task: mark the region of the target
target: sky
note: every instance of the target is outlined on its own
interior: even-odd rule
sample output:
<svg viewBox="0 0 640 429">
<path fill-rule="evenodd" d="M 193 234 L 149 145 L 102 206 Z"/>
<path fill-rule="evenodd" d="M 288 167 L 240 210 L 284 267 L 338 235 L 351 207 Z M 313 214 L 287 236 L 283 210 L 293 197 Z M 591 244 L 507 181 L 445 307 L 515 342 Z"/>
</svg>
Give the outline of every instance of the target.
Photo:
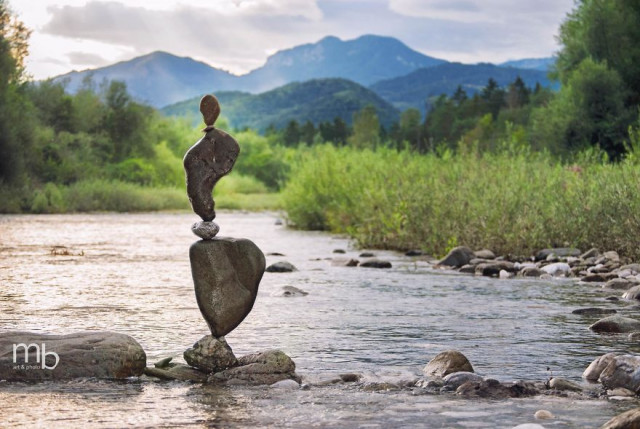
<svg viewBox="0 0 640 429">
<path fill-rule="evenodd" d="M 236 74 L 243 74 L 263 65 L 268 56 L 278 51 L 306 43 L 313 43 L 329 35 L 348 40 L 366 34 L 372 34 L 395 37 L 421 53 L 446 60 L 466 63 L 489 62 L 498 63 L 515 59 L 548 57 L 558 50 L 556 38 L 559 26 L 574 5 L 574 0 L 188 0 L 9 0 L 10 7 L 33 32 L 30 39 L 30 54 L 27 60 L 27 72 L 35 79 L 43 79 L 72 71 L 100 67 L 160 50 L 195 59 Z"/>
</svg>

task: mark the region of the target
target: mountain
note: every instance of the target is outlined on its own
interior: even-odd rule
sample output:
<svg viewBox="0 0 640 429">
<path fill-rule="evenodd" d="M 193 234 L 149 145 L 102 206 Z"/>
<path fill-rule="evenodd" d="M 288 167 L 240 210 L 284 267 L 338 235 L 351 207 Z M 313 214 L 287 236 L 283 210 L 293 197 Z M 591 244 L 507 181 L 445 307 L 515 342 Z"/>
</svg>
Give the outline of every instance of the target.
<svg viewBox="0 0 640 429">
<path fill-rule="evenodd" d="M 303 81 L 316 78 L 344 78 L 363 85 L 369 85 L 380 80 L 405 75 L 417 69 L 445 63 L 446 61 L 430 57 L 413 50 L 395 38 L 370 35 L 365 35 L 353 40 L 344 41 L 332 36 L 326 37 L 315 43 L 302 45 L 278 52 L 268 58 L 264 66 L 240 77 L 243 89 L 252 92 L 262 92 L 295 81 Z"/>
<path fill-rule="evenodd" d="M 160 107 L 217 89 L 228 89 L 237 77 L 225 71 L 214 68 L 204 63 L 185 57 L 180 57 L 164 52 L 153 52 L 153 53 L 98 69 L 80 71 L 76 71 L 56 77 L 54 81 L 60 82 L 67 81 L 67 92 L 74 93 L 82 86 L 84 79 L 90 76 L 93 82 L 98 85 L 104 80 L 119 80 L 125 82 L 129 91 L 136 100 L 147 103 L 155 107 Z"/>
<path fill-rule="evenodd" d="M 373 91 L 400 110 L 412 107 L 417 108 L 424 112 L 429 98 L 445 94 L 450 96 L 454 93 L 459 85 L 470 95 L 479 91 L 486 86 L 489 78 L 493 78 L 500 86 L 506 86 L 520 76 L 528 87 L 534 87 L 538 82 L 543 86 L 550 86 L 546 72 L 508 67 L 500 67 L 492 64 L 484 63 L 473 65 L 454 63 L 447 63 L 433 67 L 420 69 L 404 76 L 378 82 L 370 86 Z"/>
<path fill-rule="evenodd" d="M 368 89 L 356 83 L 343 79 L 330 78 L 328 79 L 314 79 L 300 83 L 296 82 L 256 95 L 238 92 L 221 92 L 216 94 L 222 106 L 222 115 L 229 120 L 231 126 L 237 128 L 248 127 L 263 130 L 272 124 L 279 128 L 285 127 L 290 120 L 297 120 L 300 124 L 309 120 L 316 124 L 325 121 L 332 121 L 336 116 L 351 124 L 353 114 L 369 104 L 373 104 L 376 109 L 381 123 L 387 126 L 398 119 L 399 113 L 395 108 Z M 186 116 L 200 123 L 201 119 L 199 111 L 199 96 L 164 108 L 160 111 L 167 116 Z"/>
<path fill-rule="evenodd" d="M 523 69 L 529 69 L 543 71 L 549 71 L 555 63 L 556 59 L 555 57 L 547 57 L 545 58 L 529 58 L 517 60 L 508 61 L 500 64 L 499 65 L 503 67 L 511 67 Z"/>
<path fill-rule="evenodd" d="M 345 78 L 366 86 L 376 81 L 404 75 L 417 69 L 444 63 L 444 61 L 421 54 L 409 48 L 396 38 L 368 35 L 352 40 L 343 41 L 335 37 L 326 37 L 316 43 L 302 45 L 278 52 L 268 58 L 265 65 L 245 75 L 236 76 L 190 58 L 180 57 L 164 52 L 156 52 L 109 66 L 92 70 L 76 71 L 54 78 L 55 81 L 68 81 L 67 91 L 73 93 L 78 90 L 87 76 L 92 76 L 94 83 L 99 84 L 104 80 L 120 80 L 125 82 L 129 91 L 136 100 L 145 102 L 155 107 L 161 107 L 205 93 L 236 90 L 245 92 L 260 93 L 296 81 L 304 81 L 317 78 Z"/>
</svg>

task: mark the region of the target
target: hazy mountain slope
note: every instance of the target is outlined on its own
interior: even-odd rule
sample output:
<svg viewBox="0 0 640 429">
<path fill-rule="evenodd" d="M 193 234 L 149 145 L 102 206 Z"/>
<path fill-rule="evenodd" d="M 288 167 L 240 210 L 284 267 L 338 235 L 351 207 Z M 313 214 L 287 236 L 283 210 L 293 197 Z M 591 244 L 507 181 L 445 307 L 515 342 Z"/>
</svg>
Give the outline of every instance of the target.
<svg viewBox="0 0 640 429">
<path fill-rule="evenodd" d="M 509 61 L 499 64 L 499 66 L 506 67 L 513 67 L 523 69 L 530 69 L 542 71 L 549 71 L 555 63 L 556 57 L 547 57 L 545 58 L 529 58 Z"/>
<path fill-rule="evenodd" d="M 250 91 L 261 92 L 295 81 L 303 81 L 315 78 L 345 78 L 364 85 L 368 85 L 380 80 L 405 75 L 417 69 L 441 64 L 445 61 L 427 56 L 411 49 L 399 40 L 389 37 L 366 35 L 353 40 L 343 41 L 335 37 L 326 37 L 316 43 L 297 46 L 293 48 L 281 51 L 269 57 L 265 65 L 240 78 L 243 88 Z"/>
<path fill-rule="evenodd" d="M 290 120 L 296 120 L 301 123 L 309 120 L 316 124 L 325 121 L 332 121 L 336 116 L 351 124 L 353 114 L 370 103 L 376 107 L 381 123 L 387 125 L 398 119 L 399 113 L 393 106 L 383 100 L 370 90 L 356 83 L 341 79 L 315 79 L 300 83 L 293 83 L 256 95 L 236 92 L 232 93 L 224 92 L 217 94 L 222 106 L 222 115 L 228 119 L 231 126 L 238 128 L 246 126 L 264 131 L 271 123 L 277 127 L 285 127 Z M 200 122 L 199 96 L 189 100 L 166 107 L 161 110 L 166 115 L 193 117 L 195 122 Z"/>
<path fill-rule="evenodd" d="M 424 111 L 429 98 L 443 94 L 452 95 L 459 85 L 470 95 L 482 89 L 487 83 L 489 78 L 493 78 L 501 87 L 512 83 L 519 75 L 528 87 L 534 87 L 537 81 L 544 86 L 551 85 L 544 71 L 518 69 L 510 67 L 500 67 L 486 63 L 474 65 L 455 63 L 447 63 L 433 67 L 421 69 L 404 76 L 375 83 L 370 88 L 401 111 L 412 106 Z"/>
<path fill-rule="evenodd" d="M 68 81 L 67 90 L 72 93 L 76 92 L 86 77 L 90 76 L 94 83 L 98 86 L 104 80 L 119 80 L 125 82 L 130 93 L 138 100 L 149 104 L 155 107 L 160 107 L 204 93 L 213 91 L 226 89 L 237 77 L 225 71 L 216 69 L 204 63 L 196 61 L 190 58 L 180 57 L 164 52 L 153 53 L 109 66 L 92 70 L 76 71 L 56 77 L 54 81 Z"/>
</svg>

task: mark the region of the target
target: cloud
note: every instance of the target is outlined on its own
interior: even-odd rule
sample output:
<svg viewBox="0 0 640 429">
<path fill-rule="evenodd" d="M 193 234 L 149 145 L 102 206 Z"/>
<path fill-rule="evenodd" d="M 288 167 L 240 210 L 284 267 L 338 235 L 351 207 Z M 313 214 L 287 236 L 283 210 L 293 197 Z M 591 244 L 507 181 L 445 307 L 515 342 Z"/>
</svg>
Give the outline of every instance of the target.
<svg viewBox="0 0 640 429">
<path fill-rule="evenodd" d="M 46 34 L 132 47 L 137 55 L 156 50 L 162 50 L 203 60 L 215 66 L 230 68 L 234 71 L 246 72 L 263 64 L 266 50 L 280 49 L 291 46 L 291 39 L 305 33 L 304 28 L 322 17 L 322 13 L 313 0 L 236 0 L 235 2 L 225 1 L 221 2 L 222 7 L 216 9 L 199 7 L 198 3 L 180 6 L 173 9 L 149 9 L 145 7 L 125 5 L 119 2 L 92 1 L 82 6 L 55 6 L 47 8 L 52 17 L 41 29 Z"/>
<path fill-rule="evenodd" d="M 401 15 L 465 23 L 503 23 L 523 21 L 544 22 L 551 17 L 554 25 L 558 23 L 558 17 L 562 17 L 573 5 L 573 0 L 521 0 L 517 1 L 507 0 L 454 0 L 450 1 L 442 0 L 389 0 L 389 9 Z"/>
<path fill-rule="evenodd" d="M 109 62 L 108 60 L 99 55 L 93 53 L 74 51 L 66 54 L 67 57 L 72 65 L 91 66 L 102 66 L 108 64 Z"/>
</svg>

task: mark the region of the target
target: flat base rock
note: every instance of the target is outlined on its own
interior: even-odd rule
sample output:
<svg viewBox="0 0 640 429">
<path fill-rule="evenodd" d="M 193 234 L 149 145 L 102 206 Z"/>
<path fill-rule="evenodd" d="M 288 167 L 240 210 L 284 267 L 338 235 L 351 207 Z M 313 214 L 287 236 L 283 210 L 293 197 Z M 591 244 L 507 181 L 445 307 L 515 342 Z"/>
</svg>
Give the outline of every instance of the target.
<svg viewBox="0 0 640 429">
<path fill-rule="evenodd" d="M 208 378 L 208 382 L 213 383 L 240 384 L 263 385 L 270 385 L 283 380 L 294 380 L 300 384 L 301 379 L 295 372 L 295 363 L 283 352 L 279 350 L 269 350 L 264 352 L 252 354 L 241 357 L 238 361 L 238 366 L 215 373 Z"/>
<path fill-rule="evenodd" d="M 216 338 L 208 334 L 195 343 L 193 347 L 186 350 L 183 355 L 184 359 L 189 365 L 207 373 L 217 372 L 237 365 L 238 361 L 233 353 L 232 349 L 227 343 L 224 337 Z"/>
<path fill-rule="evenodd" d="M 194 382 L 203 383 L 207 381 L 208 374 L 186 365 L 180 364 L 170 364 L 163 368 L 147 367 L 143 370 L 145 375 L 167 380 L 191 381 Z"/>
<path fill-rule="evenodd" d="M 83 332 L 66 335 L 51 335 L 20 331 L 0 333 L 0 380 L 23 381 L 63 380 L 88 377 L 121 379 L 142 374 L 146 364 L 146 354 L 138 342 L 128 335 L 112 332 Z"/>
</svg>

